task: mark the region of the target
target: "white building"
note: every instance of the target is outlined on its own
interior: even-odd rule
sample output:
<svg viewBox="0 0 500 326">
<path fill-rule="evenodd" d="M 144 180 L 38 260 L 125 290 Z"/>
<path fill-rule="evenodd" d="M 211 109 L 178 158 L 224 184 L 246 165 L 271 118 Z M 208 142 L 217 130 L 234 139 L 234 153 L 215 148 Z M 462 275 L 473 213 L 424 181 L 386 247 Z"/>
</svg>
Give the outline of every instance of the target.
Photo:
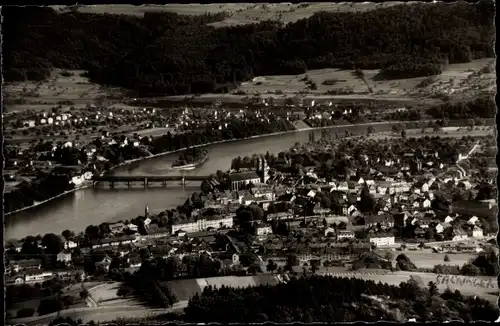
<svg viewBox="0 0 500 326">
<path fill-rule="evenodd" d="M 338 230 L 337 234 L 337 238 L 338 240 L 347 239 L 351 239 L 355 238 L 355 236 L 353 232 L 348 230 Z"/>
<path fill-rule="evenodd" d="M 473 228 L 472 233 L 472 237 L 479 238 L 483 237 L 483 230 L 477 226 Z"/>
<path fill-rule="evenodd" d="M 258 225 L 255 231 L 257 236 L 263 236 L 268 234 L 272 234 L 272 230 L 271 226 L 267 225 Z"/>
<path fill-rule="evenodd" d="M 212 219 L 201 218 L 195 221 L 190 222 L 186 223 L 182 223 L 176 224 L 171 226 L 171 232 L 172 234 L 176 232 L 181 230 L 187 233 L 192 233 L 199 232 L 205 230 L 209 228 L 213 228 L 217 229 L 221 227 L 233 227 L 233 215 Z"/>
<path fill-rule="evenodd" d="M 369 239 L 370 243 L 371 243 L 377 246 L 385 246 L 394 245 L 395 243 L 395 239 L 394 235 L 373 235 L 375 236 L 370 236 Z"/>
</svg>

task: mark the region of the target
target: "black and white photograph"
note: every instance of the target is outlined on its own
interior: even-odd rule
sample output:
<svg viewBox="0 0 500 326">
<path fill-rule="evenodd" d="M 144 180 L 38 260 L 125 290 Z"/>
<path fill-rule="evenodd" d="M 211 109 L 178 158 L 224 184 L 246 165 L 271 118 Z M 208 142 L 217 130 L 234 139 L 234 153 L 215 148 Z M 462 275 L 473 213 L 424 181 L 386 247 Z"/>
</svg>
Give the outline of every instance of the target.
<svg viewBox="0 0 500 326">
<path fill-rule="evenodd" d="M 496 103 L 495 0 L 474 1 L 215 3 L 29 5 L 2 5 L 2 113 L 5 325 L 106 325 L 238 323 L 468 322 L 499 321 L 499 276 Z"/>
</svg>

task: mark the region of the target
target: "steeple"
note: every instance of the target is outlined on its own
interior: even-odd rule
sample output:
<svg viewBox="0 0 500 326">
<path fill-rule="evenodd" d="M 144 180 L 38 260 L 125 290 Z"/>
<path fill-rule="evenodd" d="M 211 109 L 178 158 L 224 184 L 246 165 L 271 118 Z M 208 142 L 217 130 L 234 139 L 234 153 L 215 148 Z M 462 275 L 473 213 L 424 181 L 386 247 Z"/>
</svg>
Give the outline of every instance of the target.
<svg viewBox="0 0 500 326">
<path fill-rule="evenodd" d="M 145 207 L 145 217 L 148 218 L 149 216 L 149 207 L 147 204 Z"/>
</svg>

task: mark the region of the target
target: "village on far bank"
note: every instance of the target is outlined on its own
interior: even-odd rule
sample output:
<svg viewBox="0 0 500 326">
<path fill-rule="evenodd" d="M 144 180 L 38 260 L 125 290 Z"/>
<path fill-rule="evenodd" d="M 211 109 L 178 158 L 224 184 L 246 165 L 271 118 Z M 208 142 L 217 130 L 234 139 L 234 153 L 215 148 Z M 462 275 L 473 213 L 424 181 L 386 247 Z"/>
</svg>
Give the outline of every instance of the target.
<svg viewBox="0 0 500 326">
<path fill-rule="evenodd" d="M 201 184 L 201 189 L 175 209 L 151 215 L 147 206 L 144 215 L 121 222 L 90 226 L 78 234 L 68 229 L 60 235 L 28 236 L 20 242 L 6 244 L 6 284 L 50 287 L 54 280 L 67 283 L 90 282 L 108 279 L 117 281 L 138 270 L 145 261 L 164 260 L 167 280 L 187 278 L 238 275 L 305 273 L 328 273 L 332 271 L 355 271 L 368 274 L 384 271 L 409 271 L 442 274 L 497 276 L 498 267 L 487 265 L 492 254 L 496 256 L 497 209 L 495 179 L 487 164 L 495 145 L 492 137 L 448 137 L 443 134 L 439 136 L 410 137 L 394 132 L 391 137 L 375 138 L 376 134 L 351 137 L 340 136 L 324 131 L 318 140 L 312 132 L 308 144 L 297 143 L 288 151 L 276 155 L 267 153 L 234 158 L 230 172 L 219 171 Z M 126 295 L 128 291 L 122 288 L 118 295 Z"/>
</svg>

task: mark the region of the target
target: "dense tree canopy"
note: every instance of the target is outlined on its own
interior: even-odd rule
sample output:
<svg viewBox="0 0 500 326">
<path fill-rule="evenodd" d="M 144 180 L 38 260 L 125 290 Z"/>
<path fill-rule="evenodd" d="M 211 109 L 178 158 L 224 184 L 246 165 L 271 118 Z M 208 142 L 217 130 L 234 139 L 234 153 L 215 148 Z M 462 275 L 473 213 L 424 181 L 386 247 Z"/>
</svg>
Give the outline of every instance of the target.
<svg viewBox="0 0 500 326">
<path fill-rule="evenodd" d="M 443 63 L 467 62 L 475 58 L 494 56 L 493 47 L 494 30 L 493 25 L 494 6 L 492 1 L 482 1 L 475 5 L 465 3 L 400 5 L 366 12 L 319 12 L 310 17 L 285 25 L 269 21 L 256 24 L 216 28 L 205 24 L 224 19 L 224 14 L 193 16 L 183 16 L 171 13 L 147 13 L 142 17 L 77 13 L 73 12 L 60 14 L 49 8 L 33 7 L 5 7 L 4 34 L 5 80 L 44 79 L 52 67 L 88 70 L 91 78 L 100 83 L 123 86 L 145 94 L 178 94 L 228 91 L 237 82 L 259 75 L 303 73 L 307 69 L 332 68 L 383 68 L 382 74 L 391 78 L 423 76 L 439 73 Z"/>
<path fill-rule="evenodd" d="M 378 320 L 405 322 L 409 318 L 416 317 L 422 321 L 440 321 L 461 319 L 465 321 L 478 320 L 496 320 L 498 313 L 497 308 L 487 301 L 477 298 L 463 297 L 459 292 L 455 293 L 446 290 L 441 296 L 436 290 L 435 284 L 429 284 L 429 288 L 419 288 L 414 282 L 403 282 L 399 287 L 357 279 L 347 279 L 319 276 L 292 280 L 286 284 L 280 284 L 276 286 L 262 286 L 236 289 L 223 286 L 218 289 L 211 286 L 206 287 L 201 295 L 194 295 L 185 311 L 186 319 L 191 322 L 218 322 L 222 323 L 241 322 L 313 322 L 342 321 L 346 322 L 361 321 L 380 321 Z M 384 303 L 391 309 L 386 309 L 370 296 L 384 297 Z"/>
</svg>

